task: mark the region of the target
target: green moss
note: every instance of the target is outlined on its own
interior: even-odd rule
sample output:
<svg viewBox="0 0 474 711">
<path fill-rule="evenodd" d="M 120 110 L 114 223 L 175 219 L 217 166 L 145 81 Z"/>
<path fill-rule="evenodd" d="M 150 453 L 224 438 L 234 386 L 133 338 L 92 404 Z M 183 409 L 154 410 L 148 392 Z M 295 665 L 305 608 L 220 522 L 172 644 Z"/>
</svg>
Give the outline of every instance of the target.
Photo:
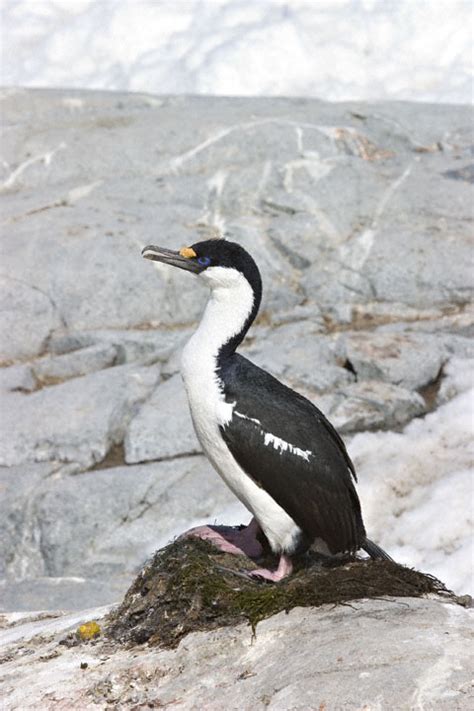
<svg viewBox="0 0 474 711">
<path fill-rule="evenodd" d="M 151 562 L 145 566 L 127 593 L 121 605 L 109 617 L 106 627 L 106 635 L 125 643 L 140 644 L 146 642 L 167 647 L 176 646 L 182 637 L 192 631 L 213 629 L 248 621 L 254 631 L 260 621 L 281 611 L 288 611 L 297 606 L 319 606 L 325 604 L 342 604 L 362 598 L 399 597 L 418 597 L 430 593 L 450 595 L 442 583 L 433 577 L 388 561 L 335 561 L 309 555 L 300 561 L 300 569 L 289 578 L 277 584 L 264 583 L 241 576 L 241 568 L 250 569 L 255 565 L 244 556 L 231 556 L 220 552 L 204 541 L 191 538 L 177 541 L 155 555 Z M 263 562 L 272 565 L 272 559 Z"/>
</svg>

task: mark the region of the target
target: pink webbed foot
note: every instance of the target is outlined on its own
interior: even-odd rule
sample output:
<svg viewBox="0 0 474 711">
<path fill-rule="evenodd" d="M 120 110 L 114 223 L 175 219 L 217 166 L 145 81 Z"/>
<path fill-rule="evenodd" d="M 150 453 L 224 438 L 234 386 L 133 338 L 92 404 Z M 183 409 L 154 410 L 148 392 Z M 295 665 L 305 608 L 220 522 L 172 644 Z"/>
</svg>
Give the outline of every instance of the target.
<svg viewBox="0 0 474 711">
<path fill-rule="evenodd" d="M 250 571 L 248 575 L 252 577 L 256 577 L 270 582 L 278 582 L 287 577 L 293 572 L 293 565 L 291 559 L 287 556 L 281 555 L 277 569 L 273 571 L 266 569 L 258 569 Z"/>
<path fill-rule="evenodd" d="M 242 529 L 226 526 L 202 526 L 191 529 L 180 537 L 197 537 L 207 541 L 222 551 L 228 553 L 238 555 L 245 555 L 251 558 L 257 558 L 262 555 L 263 549 L 256 537 L 260 529 L 256 520 L 252 519 L 248 526 Z"/>
</svg>

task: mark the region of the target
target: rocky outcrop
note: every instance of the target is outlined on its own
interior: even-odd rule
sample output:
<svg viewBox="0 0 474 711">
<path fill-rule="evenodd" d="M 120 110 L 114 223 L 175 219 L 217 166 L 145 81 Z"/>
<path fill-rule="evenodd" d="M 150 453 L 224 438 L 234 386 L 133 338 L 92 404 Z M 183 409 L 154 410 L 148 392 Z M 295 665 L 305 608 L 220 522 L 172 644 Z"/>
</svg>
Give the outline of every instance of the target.
<svg viewBox="0 0 474 711">
<path fill-rule="evenodd" d="M 403 104 L 329 104 L 315 100 L 178 98 L 87 92 L 22 90 L 5 92 L 2 103 L 7 133 L 0 173 L 3 224 L 0 315 L 1 343 L 0 531 L 3 609 L 78 608 L 115 601 L 156 546 L 192 523 L 218 517 L 235 501 L 200 455 L 178 377 L 179 352 L 201 312 L 207 294 L 198 281 L 142 260 L 139 249 L 148 242 L 178 247 L 219 231 L 249 248 L 261 267 L 265 288 L 262 312 L 243 349 L 251 358 L 318 403 L 340 429 L 349 436 L 370 430 L 404 429 L 412 421 L 450 401 L 467 388 L 467 364 L 472 355 L 472 317 L 470 313 L 471 115 L 470 108 Z M 378 439 L 372 453 L 357 460 L 362 490 L 367 460 L 373 486 L 363 500 L 369 526 L 392 551 L 400 543 L 374 514 L 395 498 L 394 519 L 420 499 L 416 475 L 399 487 L 394 454 L 387 464 Z M 447 534 L 439 544 L 444 554 L 461 555 L 460 536 Z M 377 500 L 378 480 L 371 472 L 383 472 L 391 470 L 389 495 Z M 444 462 L 462 455 L 465 449 L 443 436 Z M 431 468 L 432 481 L 451 475 L 462 476 L 464 460 L 450 470 Z M 417 553 L 411 538 L 408 561 Z"/>
<path fill-rule="evenodd" d="M 472 629 L 472 612 L 455 604 L 433 599 L 394 598 L 387 600 L 361 600 L 348 606 L 292 609 L 289 613 L 282 612 L 258 624 L 255 636 L 248 624 L 189 634 L 176 649 L 162 650 L 144 645 L 125 648 L 101 637 L 83 643 L 74 632 L 86 621 L 93 620 L 101 626 L 108 608 L 93 609 L 81 614 L 4 615 L 0 632 L 2 655 L 0 674 L 3 701 L 8 711 L 31 709 L 95 709 L 170 708 L 183 710 L 206 709 L 210 711 L 250 709 L 279 711 L 317 709 L 379 709 L 464 711 L 473 707 L 469 639 Z"/>
<path fill-rule="evenodd" d="M 4 609 L 30 609 L 35 607 L 81 609 L 120 598 L 140 564 L 171 537 L 180 533 L 192 522 L 212 520 L 213 511 L 225 509 L 232 500 L 232 495 L 218 477 L 213 476 L 203 456 L 130 466 L 112 466 L 98 470 L 94 469 L 77 475 L 56 475 L 50 464 L 17 466 L 0 470 L 3 493 L 2 502 L 6 512 L 0 521 L 0 538 L 2 542 L 2 565 L 1 574 L 4 579 L 1 596 Z"/>
</svg>

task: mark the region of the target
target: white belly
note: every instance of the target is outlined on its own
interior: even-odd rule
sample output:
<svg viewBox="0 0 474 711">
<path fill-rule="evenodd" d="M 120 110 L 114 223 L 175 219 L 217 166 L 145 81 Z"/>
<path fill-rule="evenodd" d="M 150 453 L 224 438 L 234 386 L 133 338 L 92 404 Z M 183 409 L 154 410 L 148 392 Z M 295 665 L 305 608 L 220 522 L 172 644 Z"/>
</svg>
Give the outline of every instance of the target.
<svg viewBox="0 0 474 711">
<path fill-rule="evenodd" d="M 277 553 L 283 552 L 292 553 L 296 547 L 300 537 L 300 529 L 286 512 L 274 500 L 271 496 L 248 476 L 238 464 L 230 452 L 219 430 L 219 425 L 223 426 L 231 420 L 234 404 L 225 402 L 215 371 L 216 363 L 215 358 L 199 358 L 195 343 L 192 338 L 183 351 L 182 364 L 182 373 L 188 397 L 191 414 L 196 433 L 204 452 L 215 469 L 227 485 L 245 506 L 255 517 L 267 537 L 273 551 Z"/>
</svg>

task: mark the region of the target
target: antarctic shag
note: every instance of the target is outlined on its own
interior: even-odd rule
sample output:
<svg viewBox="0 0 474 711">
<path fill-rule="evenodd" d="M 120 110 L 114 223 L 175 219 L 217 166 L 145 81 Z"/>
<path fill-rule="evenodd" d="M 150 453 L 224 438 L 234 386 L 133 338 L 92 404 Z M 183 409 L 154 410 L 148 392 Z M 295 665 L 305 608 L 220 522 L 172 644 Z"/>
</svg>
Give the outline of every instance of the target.
<svg viewBox="0 0 474 711">
<path fill-rule="evenodd" d="M 280 556 L 277 570 L 259 569 L 250 573 L 275 582 L 292 573 L 292 556 L 302 553 L 316 542 L 326 547 L 331 554 L 352 553 L 362 548 L 373 558 L 390 558 L 386 553 L 366 537 L 359 500 L 354 484 L 356 472 L 341 437 L 319 409 L 308 400 L 235 351 L 258 313 L 262 292 L 261 276 L 253 258 L 237 243 L 214 239 L 196 243 L 177 252 L 151 245 L 143 248 L 142 257 L 180 268 L 199 276 L 211 289 L 210 297 L 198 328 L 184 348 L 182 359 L 182 373 L 195 429 L 204 452 L 213 466 L 233 492 L 253 515 L 252 522 L 242 530 L 214 527 L 202 527 L 192 531 L 227 551 L 258 557 L 262 549 L 257 537 L 262 530 L 273 552 Z"/>
</svg>

